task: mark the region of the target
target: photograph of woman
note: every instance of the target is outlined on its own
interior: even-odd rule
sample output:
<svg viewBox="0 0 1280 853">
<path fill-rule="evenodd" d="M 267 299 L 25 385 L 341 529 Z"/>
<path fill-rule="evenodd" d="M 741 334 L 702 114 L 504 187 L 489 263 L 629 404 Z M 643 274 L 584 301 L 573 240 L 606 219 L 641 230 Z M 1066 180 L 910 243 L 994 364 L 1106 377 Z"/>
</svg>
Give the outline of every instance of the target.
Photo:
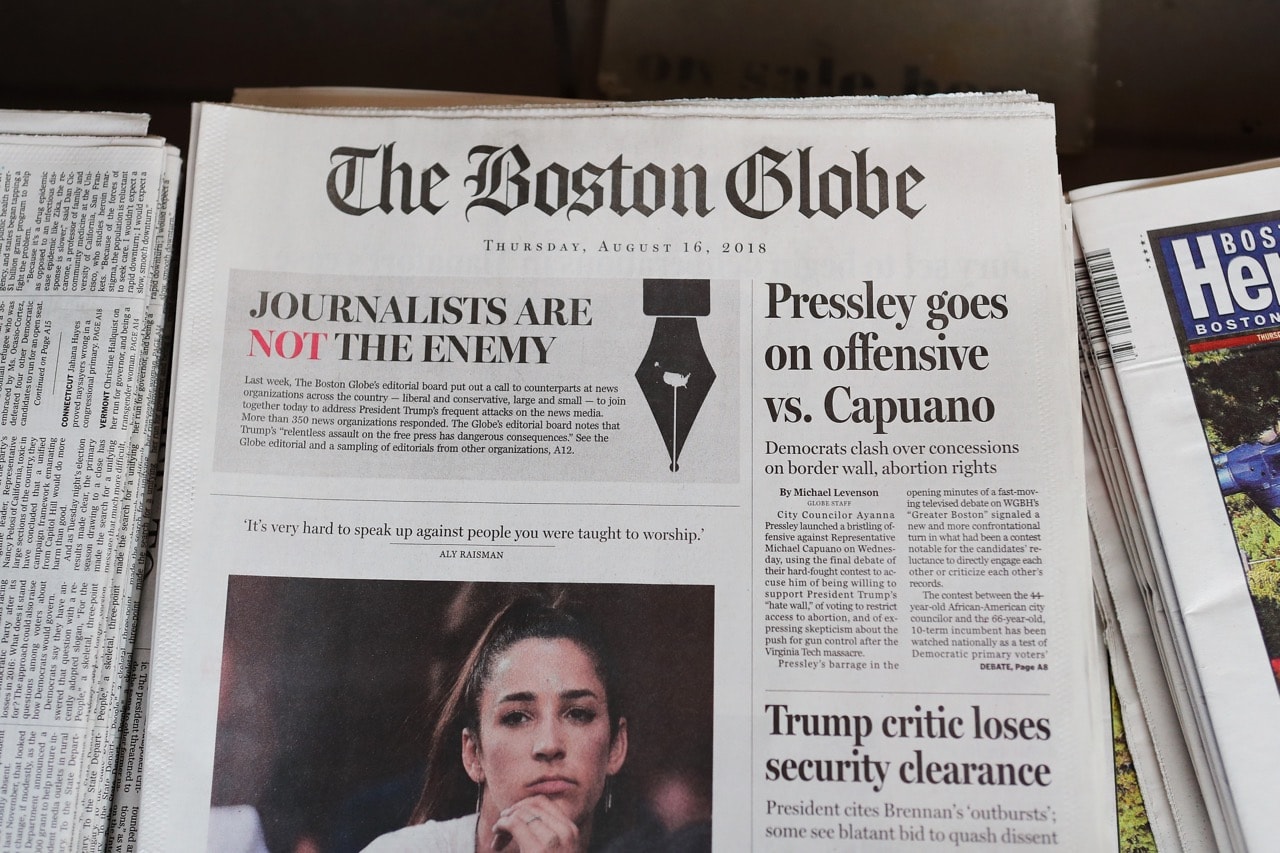
<svg viewBox="0 0 1280 853">
<path fill-rule="evenodd" d="M 530 853 L 553 850 L 574 853 L 591 850 L 594 832 L 611 810 L 611 780 L 626 760 L 628 735 L 610 659 L 598 632 L 567 609 L 528 596 L 513 602 L 496 615 L 472 650 L 449 695 L 433 735 L 426 787 L 414 817 L 422 822 L 380 837 L 365 849 L 370 853 L 469 853 L 478 849 Z M 459 787 L 469 787 L 460 777 L 462 773 L 475 791 L 476 812 L 448 820 L 431 819 L 446 812 Z"/>
<path fill-rule="evenodd" d="M 710 850 L 711 824 L 715 596 L 712 586 L 655 584 L 466 582 L 233 576 L 229 583 L 208 842 L 209 853 L 470 853 L 474 851 L 594 853 L 699 853 Z"/>
</svg>

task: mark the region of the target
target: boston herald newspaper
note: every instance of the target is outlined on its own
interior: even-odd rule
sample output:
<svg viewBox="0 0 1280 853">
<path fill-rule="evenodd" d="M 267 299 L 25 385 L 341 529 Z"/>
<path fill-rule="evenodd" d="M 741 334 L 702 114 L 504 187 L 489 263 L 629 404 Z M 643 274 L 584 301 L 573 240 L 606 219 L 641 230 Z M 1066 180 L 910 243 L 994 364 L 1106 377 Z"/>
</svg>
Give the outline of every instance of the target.
<svg viewBox="0 0 1280 853">
<path fill-rule="evenodd" d="M 1109 304 L 1104 323 L 1121 400 L 1108 402 L 1128 419 L 1168 565 L 1153 587 L 1186 641 L 1168 657 L 1188 683 L 1199 682 L 1194 713 L 1182 721 L 1188 744 L 1200 740 L 1208 760 L 1199 775 L 1206 802 L 1221 814 L 1220 847 L 1261 851 L 1273 847 L 1280 820 L 1259 782 L 1273 774 L 1280 741 L 1272 723 L 1280 709 L 1280 635 L 1276 621 L 1276 435 L 1276 282 L 1278 272 L 1275 162 L 1263 162 L 1169 178 L 1143 186 L 1089 189 L 1074 206 L 1097 300 Z"/>
<path fill-rule="evenodd" d="M 142 816 L 141 849 L 228 848 L 236 837 L 252 849 L 586 849 L 1106 849 L 1115 845 L 1107 701 L 1092 609 L 1069 257 L 1055 166 L 1052 108 L 1018 94 L 907 99 L 313 112 L 207 105 L 197 107 L 188 200 Z"/>
</svg>

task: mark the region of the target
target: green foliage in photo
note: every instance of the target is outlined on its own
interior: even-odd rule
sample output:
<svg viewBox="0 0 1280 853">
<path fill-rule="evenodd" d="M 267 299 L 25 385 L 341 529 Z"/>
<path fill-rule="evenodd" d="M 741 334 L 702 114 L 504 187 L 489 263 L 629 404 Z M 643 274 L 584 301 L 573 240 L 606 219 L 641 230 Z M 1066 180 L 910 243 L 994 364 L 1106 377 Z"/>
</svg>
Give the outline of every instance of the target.
<svg viewBox="0 0 1280 853">
<path fill-rule="evenodd" d="M 1223 452 L 1244 443 L 1257 441 L 1262 434 L 1280 426 L 1280 348 L 1273 346 L 1218 350 L 1187 355 L 1185 360 L 1191 387 L 1210 452 Z M 1280 526 L 1242 494 L 1225 498 L 1226 509 L 1241 556 L 1240 570 L 1245 574 L 1266 649 L 1271 659 L 1280 658 Z M 1219 571 L 1235 571 L 1235 563 L 1215 568 Z"/>
<path fill-rule="evenodd" d="M 1187 355 L 1185 361 L 1193 395 L 1205 429 L 1207 439 L 1214 452 L 1220 452 L 1256 439 L 1259 434 L 1275 425 L 1280 416 L 1280 351 L 1274 346 L 1215 350 Z"/>
<path fill-rule="evenodd" d="M 1118 699 L 1113 686 L 1111 692 L 1111 705 L 1115 767 L 1118 829 L 1121 853 L 1156 853 L 1157 848 L 1150 825 L 1137 776 L 1127 744 Z"/>
</svg>

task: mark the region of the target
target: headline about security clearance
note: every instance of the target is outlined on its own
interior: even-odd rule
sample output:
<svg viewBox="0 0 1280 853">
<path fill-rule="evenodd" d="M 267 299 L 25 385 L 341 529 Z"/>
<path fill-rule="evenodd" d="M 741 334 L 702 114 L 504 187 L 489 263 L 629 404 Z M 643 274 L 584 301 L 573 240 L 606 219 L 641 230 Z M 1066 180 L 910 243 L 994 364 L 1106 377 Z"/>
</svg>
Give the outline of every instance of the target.
<svg viewBox="0 0 1280 853">
<path fill-rule="evenodd" d="M 766 320 L 876 321 L 882 323 L 881 331 L 858 329 L 848 334 L 846 339 L 826 345 L 773 343 L 764 350 L 764 367 L 772 371 L 810 371 L 821 368 L 836 373 L 893 372 L 984 372 L 990 367 L 990 351 L 983 344 L 957 344 L 946 339 L 953 321 L 1002 321 L 1010 314 L 1005 293 L 962 294 L 943 290 L 925 295 L 895 293 L 867 279 L 845 293 L 808 291 L 784 282 L 766 282 Z M 996 416 L 995 402 L 988 396 L 858 397 L 849 383 L 830 386 L 823 396 L 823 412 L 831 422 L 873 425 L 875 434 L 884 435 L 893 424 L 989 422 Z M 807 423 L 812 420 L 798 396 L 764 398 L 770 418 L 777 423 Z M 938 344 L 894 344 L 881 335 L 882 331 L 904 332 L 915 321 L 937 335 Z"/>
<path fill-rule="evenodd" d="M 1052 735 L 1050 721 L 1045 717 L 995 716 L 976 704 L 955 712 L 942 705 L 927 707 L 915 704 L 909 712 L 879 716 L 836 713 L 814 713 L 785 704 L 765 704 L 764 709 L 769 737 L 800 741 L 811 739 L 848 743 L 848 758 L 825 758 L 769 757 L 764 764 L 764 780 L 774 782 L 813 782 L 868 785 L 875 793 L 892 783 L 940 785 L 1027 788 L 1047 788 L 1053 780 L 1050 765 L 1034 761 L 972 761 L 936 760 L 927 754 L 932 744 L 961 741 L 982 743 L 1017 742 L 1027 745 L 1049 741 Z M 874 757 L 866 747 L 877 739 L 885 742 L 916 743 L 906 759 L 896 763 Z"/>
</svg>

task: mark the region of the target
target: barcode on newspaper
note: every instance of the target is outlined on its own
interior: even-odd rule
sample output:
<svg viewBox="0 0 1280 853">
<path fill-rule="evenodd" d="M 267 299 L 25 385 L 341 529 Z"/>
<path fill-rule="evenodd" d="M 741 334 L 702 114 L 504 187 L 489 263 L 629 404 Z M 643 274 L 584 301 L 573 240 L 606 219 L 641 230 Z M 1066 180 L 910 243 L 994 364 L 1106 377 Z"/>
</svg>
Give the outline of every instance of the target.
<svg viewBox="0 0 1280 853">
<path fill-rule="evenodd" d="M 1111 253 L 1107 250 L 1086 253 L 1085 258 L 1096 301 L 1096 307 L 1112 358 L 1116 363 L 1137 358 L 1131 337 L 1132 329 L 1128 313 L 1123 298 Z"/>
<path fill-rule="evenodd" d="M 1083 344 L 1098 362 L 1104 365 L 1110 364 L 1110 355 L 1106 343 L 1106 337 L 1085 261 L 1081 259 L 1074 264 L 1074 279 L 1081 332 L 1083 336 Z"/>
</svg>

